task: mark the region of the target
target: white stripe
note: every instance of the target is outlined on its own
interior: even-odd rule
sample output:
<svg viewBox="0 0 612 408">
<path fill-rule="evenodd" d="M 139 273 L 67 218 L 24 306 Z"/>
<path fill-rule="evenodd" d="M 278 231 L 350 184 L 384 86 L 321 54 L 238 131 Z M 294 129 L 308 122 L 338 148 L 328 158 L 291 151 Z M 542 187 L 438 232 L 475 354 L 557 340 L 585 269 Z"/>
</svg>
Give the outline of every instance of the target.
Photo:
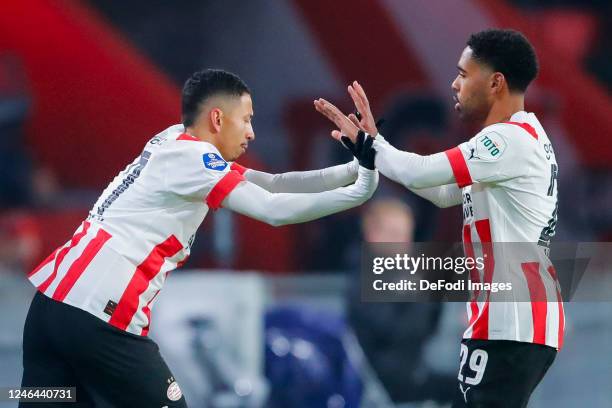
<svg viewBox="0 0 612 408">
<path fill-rule="evenodd" d="M 77 258 L 81 256 L 85 248 L 95 237 L 95 231 L 92 232 L 91 226 L 86 235 L 82 237 L 78 244 L 67 252 L 57 270 L 57 274 L 53 281 L 44 293 L 48 296 L 52 297 L 59 284 L 66 274 L 68 270 Z"/>
<path fill-rule="evenodd" d="M 42 284 L 52 273 L 55 263 L 55 257 L 54 259 L 34 274 L 29 277 L 30 282 L 36 287 Z"/>
<path fill-rule="evenodd" d="M 33 285 L 37 287 L 43 283 L 52 273 L 54 269 L 56 261 L 58 256 L 64 249 L 69 247 L 72 241 L 72 238 L 69 240 L 55 252 L 55 257 L 49 263 L 34 274 L 28 278 Z M 74 233 L 73 236 L 83 231 L 84 227 L 84 223 L 81 223 Z"/>
<path fill-rule="evenodd" d="M 545 264 L 540 267 L 540 272 L 545 286 L 546 294 L 546 300 L 551 300 L 547 302 L 546 338 L 545 336 L 546 344 L 551 345 L 558 346 L 558 335 L 559 321 L 558 304 L 555 300 L 557 299 L 556 286 L 550 274 L 547 270 L 547 265 Z"/>
<path fill-rule="evenodd" d="M 467 321 L 469 324 L 469 320 L 470 322 L 472 316 L 471 307 L 471 302 L 467 302 L 466 304 L 467 312 Z M 470 324 L 467 329 L 465 331 L 463 337 L 466 338 L 471 338 L 473 334 L 472 326 Z"/>
<path fill-rule="evenodd" d="M 457 73 L 456 66 L 460 55 L 470 34 L 492 26 L 494 22 L 476 3 L 467 1 L 444 1 L 443 6 L 438 1 L 422 0 L 412 0 L 408 3 L 404 0 L 381 0 L 381 4 L 387 7 L 389 17 L 394 21 L 406 44 L 416 50 L 415 54 L 419 56 L 421 65 L 431 78 L 431 84 L 436 90 L 440 96 L 444 96 L 450 101 L 451 90 L 450 86 Z"/>
<path fill-rule="evenodd" d="M 167 272 L 175 268 L 176 264 L 175 260 L 170 260 L 174 258 L 167 258 L 163 264 L 160 270 L 149 283 L 147 289 L 140 295 L 139 300 L 138 308 L 132 319 L 126 329 L 126 331 L 139 335 L 141 335 L 142 329 L 150 323 L 147 319 L 145 314 L 142 309 L 144 308 L 158 290 L 162 288 L 165 281 Z M 148 306 L 152 309 L 154 301 Z"/>
<path fill-rule="evenodd" d="M 131 276 L 131 272 L 136 268 L 119 256 L 108 245 L 104 245 L 92 260 L 76 282 L 66 297 L 66 301 L 71 304 L 75 304 L 92 310 L 103 311 L 109 299 L 118 302 L 117 298 L 109 296 L 109 289 L 119 289 L 126 286 Z"/>
<path fill-rule="evenodd" d="M 515 338 L 519 339 L 521 335 L 520 324 L 518 324 L 518 313 L 519 315 L 518 308 L 518 304 L 517 302 L 513 302 L 513 309 L 514 315 L 513 313 L 514 320 Z"/>
</svg>

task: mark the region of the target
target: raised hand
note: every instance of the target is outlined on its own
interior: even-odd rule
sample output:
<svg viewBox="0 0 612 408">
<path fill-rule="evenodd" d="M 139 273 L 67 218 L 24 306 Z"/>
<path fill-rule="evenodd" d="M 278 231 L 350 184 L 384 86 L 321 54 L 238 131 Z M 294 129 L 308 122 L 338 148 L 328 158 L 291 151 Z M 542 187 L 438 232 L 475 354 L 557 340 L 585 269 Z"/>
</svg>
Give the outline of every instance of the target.
<svg viewBox="0 0 612 408">
<path fill-rule="evenodd" d="M 357 158 L 360 165 L 368 169 L 373 170 L 375 169 L 375 160 L 376 150 L 372 147 L 374 139 L 370 135 L 366 135 L 361 129 L 357 135 L 355 144 L 347 136 L 341 135 L 341 141 L 345 147 L 351 151 L 353 155 Z"/>
<path fill-rule="evenodd" d="M 358 125 L 350 119 L 331 103 L 323 98 L 320 98 L 314 101 L 314 105 L 317 111 L 321 113 L 334 123 L 338 129 L 331 132 L 331 136 L 340 142 L 343 135 L 349 138 L 354 144 L 357 139 L 357 134 L 360 129 Z"/>
<path fill-rule="evenodd" d="M 348 86 L 348 91 L 355 105 L 356 109 L 362 117 L 358 118 L 353 114 L 349 115 L 349 119 L 354 123 L 358 123 L 358 126 L 366 132 L 374 137 L 378 134 L 376 123 L 370 107 L 368 99 L 362 86 L 355 80 L 351 85 Z"/>
</svg>

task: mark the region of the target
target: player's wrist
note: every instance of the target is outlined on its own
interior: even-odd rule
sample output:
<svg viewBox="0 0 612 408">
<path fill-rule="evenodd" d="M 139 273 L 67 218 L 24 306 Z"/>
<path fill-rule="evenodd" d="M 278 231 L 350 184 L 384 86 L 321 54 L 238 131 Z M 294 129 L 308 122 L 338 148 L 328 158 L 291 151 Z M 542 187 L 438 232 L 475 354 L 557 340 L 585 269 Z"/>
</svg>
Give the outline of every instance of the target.
<svg viewBox="0 0 612 408">
<path fill-rule="evenodd" d="M 346 162 L 346 167 L 349 174 L 354 175 L 356 176 L 358 172 L 359 166 L 359 162 L 357 158 L 353 156 L 353 160 L 347 163 Z"/>
<path fill-rule="evenodd" d="M 358 173 L 358 177 L 356 182 L 354 186 L 358 189 L 359 193 L 358 193 L 363 199 L 367 199 L 371 197 L 378 186 L 379 174 L 376 169 L 372 170 L 362 166 L 359 166 Z"/>
</svg>

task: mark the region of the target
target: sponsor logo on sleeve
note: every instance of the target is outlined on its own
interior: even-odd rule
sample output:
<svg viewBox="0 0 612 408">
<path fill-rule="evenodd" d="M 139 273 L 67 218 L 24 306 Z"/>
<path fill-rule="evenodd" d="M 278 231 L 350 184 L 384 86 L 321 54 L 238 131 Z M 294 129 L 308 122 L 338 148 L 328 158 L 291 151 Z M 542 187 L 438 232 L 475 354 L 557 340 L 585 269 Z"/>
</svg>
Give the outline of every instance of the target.
<svg viewBox="0 0 612 408">
<path fill-rule="evenodd" d="M 478 137 L 476 143 L 476 156 L 480 159 L 486 161 L 495 161 L 501 158 L 507 146 L 507 144 L 503 137 L 498 133 L 494 132 L 490 132 Z"/>
<path fill-rule="evenodd" d="M 220 156 L 215 153 L 205 153 L 203 156 L 203 162 L 205 167 L 211 170 L 220 171 L 224 170 L 227 166 L 227 162 L 223 160 Z"/>
<path fill-rule="evenodd" d="M 167 393 L 167 398 L 171 401 L 176 401 L 180 400 L 182 396 L 182 392 L 177 382 L 175 381 L 168 386 Z"/>
</svg>

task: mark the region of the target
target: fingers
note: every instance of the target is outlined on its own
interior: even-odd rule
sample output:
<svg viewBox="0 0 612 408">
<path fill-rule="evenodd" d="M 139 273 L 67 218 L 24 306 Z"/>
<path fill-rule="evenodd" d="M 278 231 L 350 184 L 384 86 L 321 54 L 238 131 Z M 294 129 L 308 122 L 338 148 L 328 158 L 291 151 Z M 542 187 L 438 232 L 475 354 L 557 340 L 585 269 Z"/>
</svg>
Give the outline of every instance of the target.
<svg viewBox="0 0 612 408">
<path fill-rule="evenodd" d="M 320 98 L 320 99 L 314 101 L 314 103 L 316 110 L 323 114 L 338 125 L 338 121 L 343 119 L 344 115 L 339 109 L 329 102 L 324 99 Z"/>
<path fill-rule="evenodd" d="M 368 106 L 363 103 L 363 99 L 360 97 L 355 89 L 352 85 L 349 85 L 347 89 L 358 111 L 362 113 L 367 112 L 367 107 Z"/>
<path fill-rule="evenodd" d="M 353 140 L 359 130 L 359 126 L 354 123 L 346 116 L 334 105 L 322 98 L 320 98 L 314 101 L 315 109 L 321 113 L 334 123 L 340 132 Z M 336 134 L 332 132 L 332 137 L 339 139 Z"/>
<path fill-rule="evenodd" d="M 314 101 L 315 107 L 319 110 L 323 110 L 339 115 L 344 116 L 342 112 L 334 105 L 330 102 L 322 98 L 318 98 L 320 99 Z"/>
<path fill-rule="evenodd" d="M 315 101 L 314 100 L 315 109 L 321 113 L 334 123 L 337 127 L 342 128 L 343 121 L 342 114 L 337 108 L 326 101 L 320 99 Z"/>
<path fill-rule="evenodd" d="M 361 128 L 361 125 L 356 115 L 351 113 L 351 114 L 348 115 L 349 121 L 350 119 L 352 123 L 359 128 Z"/>
<path fill-rule="evenodd" d="M 340 141 L 343 136 L 341 132 L 337 130 L 333 130 L 331 133 L 332 138 L 334 138 L 336 140 Z"/>
<path fill-rule="evenodd" d="M 356 81 L 354 81 L 353 84 L 354 90 L 355 88 L 356 93 L 361 100 L 363 104 L 369 108 L 369 102 L 364 90 L 362 86 Z"/>
</svg>

